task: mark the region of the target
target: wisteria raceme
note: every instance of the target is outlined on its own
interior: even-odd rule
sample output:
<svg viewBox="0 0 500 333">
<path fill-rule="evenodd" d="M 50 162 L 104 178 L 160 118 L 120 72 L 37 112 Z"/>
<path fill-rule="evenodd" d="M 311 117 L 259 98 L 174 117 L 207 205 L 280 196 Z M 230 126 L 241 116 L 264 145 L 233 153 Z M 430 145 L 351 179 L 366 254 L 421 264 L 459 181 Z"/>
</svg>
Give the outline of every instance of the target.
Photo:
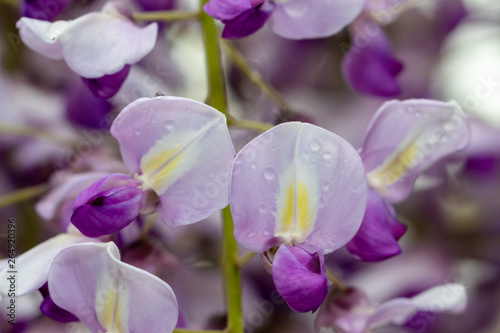
<svg viewBox="0 0 500 333">
<path fill-rule="evenodd" d="M 0 333 L 260 333 L 378 333 L 497 333 L 500 309 L 499 209 L 500 167 L 500 77 L 497 15 L 492 1 L 437 0 L 425 3 L 405 0 L 135 0 L 129 1 L 1 0 L 0 86 Z"/>
</svg>

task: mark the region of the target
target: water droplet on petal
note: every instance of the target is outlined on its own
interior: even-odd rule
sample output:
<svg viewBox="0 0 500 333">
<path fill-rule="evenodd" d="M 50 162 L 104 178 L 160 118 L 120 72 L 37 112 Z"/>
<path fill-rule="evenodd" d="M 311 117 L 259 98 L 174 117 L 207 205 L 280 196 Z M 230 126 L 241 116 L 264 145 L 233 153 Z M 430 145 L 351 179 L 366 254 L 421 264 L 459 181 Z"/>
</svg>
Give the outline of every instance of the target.
<svg viewBox="0 0 500 333">
<path fill-rule="evenodd" d="M 264 236 L 269 236 L 271 234 L 269 230 L 265 230 L 263 233 Z"/>
<path fill-rule="evenodd" d="M 331 183 L 329 181 L 325 181 L 323 185 L 323 189 L 324 191 L 328 191 L 330 187 Z"/>
<path fill-rule="evenodd" d="M 323 154 L 323 158 L 326 160 L 328 160 L 332 159 L 332 154 L 329 152 L 324 152 Z"/>
<path fill-rule="evenodd" d="M 407 112 L 412 113 L 413 113 L 414 109 L 413 107 L 409 106 L 408 105 L 405 109 Z"/>
<path fill-rule="evenodd" d="M 257 164 L 254 162 L 251 163 L 251 168 L 254 170 L 258 169 L 257 168 Z"/>
<path fill-rule="evenodd" d="M 269 181 L 273 180 L 275 177 L 275 172 L 273 168 L 269 167 L 264 170 L 264 178 Z"/>
<path fill-rule="evenodd" d="M 249 238 L 252 238 L 257 234 L 253 231 L 247 234 L 248 239 Z"/>
<path fill-rule="evenodd" d="M 326 201 L 325 200 L 321 198 L 319 202 L 319 207 L 321 208 L 325 206 L 326 205 Z"/>
<path fill-rule="evenodd" d="M 266 212 L 266 208 L 264 204 L 260 204 L 259 207 L 259 211 L 260 213 L 264 213 Z"/>
<path fill-rule="evenodd" d="M 290 17 L 295 18 L 299 18 L 304 16 L 307 12 L 309 8 L 309 3 L 306 1 L 297 1 L 293 2 L 290 2 L 283 6 L 285 11 Z"/>
<path fill-rule="evenodd" d="M 135 128 L 134 132 L 136 136 L 140 136 L 141 134 L 140 130 L 136 129 Z"/>
<path fill-rule="evenodd" d="M 166 120 L 163 122 L 163 126 L 168 130 L 171 131 L 174 127 L 174 122 L 170 120 Z"/>
<path fill-rule="evenodd" d="M 320 150 L 321 146 L 318 140 L 315 139 L 310 142 L 310 148 L 312 151 L 316 151 Z"/>
</svg>

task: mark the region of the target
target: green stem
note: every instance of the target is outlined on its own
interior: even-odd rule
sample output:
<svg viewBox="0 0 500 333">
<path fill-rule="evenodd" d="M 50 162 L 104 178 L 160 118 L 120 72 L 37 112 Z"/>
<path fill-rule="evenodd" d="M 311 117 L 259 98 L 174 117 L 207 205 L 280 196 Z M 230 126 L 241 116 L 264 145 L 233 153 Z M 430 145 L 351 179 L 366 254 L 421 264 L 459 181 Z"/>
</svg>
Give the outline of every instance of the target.
<svg viewBox="0 0 500 333">
<path fill-rule="evenodd" d="M 256 254 L 257 253 L 252 252 L 248 252 L 238 258 L 237 260 L 237 264 L 240 268 L 242 267 L 252 259 Z"/>
<path fill-rule="evenodd" d="M 34 186 L 28 187 L 15 191 L 3 196 L 0 196 L 0 208 L 19 202 L 38 196 L 45 192 L 48 188 L 46 184 L 40 184 Z"/>
<path fill-rule="evenodd" d="M 0 0 L 0 4 L 1 3 L 8 5 L 12 7 L 19 7 L 19 2 L 16 0 Z"/>
<path fill-rule="evenodd" d="M 341 291 L 346 291 L 347 289 L 347 287 L 340 278 L 339 278 L 332 272 L 328 269 L 326 269 L 326 274 L 329 281 L 334 285 Z"/>
<path fill-rule="evenodd" d="M 198 19 L 200 16 L 200 12 L 174 11 L 154 11 L 150 12 L 138 12 L 131 14 L 135 20 L 156 21 L 173 21 L 194 19 Z"/>
<path fill-rule="evenodd" d="M 228 122 L 231 126 L 244 128 L 256 130 L 263 132 L 264 132 L 272 128 L 274 126 L 271 124 L 254 121 L 246 120 L 240 120 L 235 118 L 230 115 L 228 117 Z"/>
<path fill-rule="evenodd" d="M 237 264 L 237 244 L 233 234 L 234 227 L 231 212 L 229 206 L 223 209 L 223 239 L 222 262 L 226 285 L 228 313 L 228 321 L 226 331 L 232 333 L 243 333 L 242 305 L 241 300 L 241 279 L 239 267 Z M 204 12 L 201 12 L 201 19 L 207 63 L 207 67 L 209 88 L 207 100 L 207 103 L 227 116 L 229 115 L 227 105 L 225 89 L 225 83 L 220 59 L 219 38 L 219 33 L 216 27 L 214 20 Z M 209 0 L 200 0 L 200 6 L 203 7 Z"/>
<path fill-rule="evenodd" d="M 287 102 L 275 88 L 264 79 L 260 73 L 251 68 L 247 61 L 239 51 L 233 45 L 230 41 L 224 40 L 222 44 L 226 52 L 234 63 L 256 86 L 260 88 L 265 95 L 274 103 L 278 105 L 282 111 L 290 111 L 291 109 Z"/>
</svg>

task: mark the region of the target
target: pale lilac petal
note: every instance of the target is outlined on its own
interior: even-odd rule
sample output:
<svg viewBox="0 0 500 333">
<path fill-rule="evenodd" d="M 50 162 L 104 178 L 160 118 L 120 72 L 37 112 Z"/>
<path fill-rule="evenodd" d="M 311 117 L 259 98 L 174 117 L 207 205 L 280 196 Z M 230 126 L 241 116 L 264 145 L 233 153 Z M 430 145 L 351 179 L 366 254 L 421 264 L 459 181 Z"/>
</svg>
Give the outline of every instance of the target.
<svg viewBox="0 0 500 333">
<path fill-rule="evenodd" d="M 291 309 L 298 312 L 315 312 L 319 307 L 328 294 L 328 281 L 324 264 L 324 259 L 320 249 L 314 252 L 309 252 L 298 246 L 289 246 L 283 243 L 279 248 L 275 255 L 272 268 L 273 280 L 278 292 L 285 300 Z"/>
<path fill-rule="evenodd" d="M 101 12 L 89 13 L 71 21 L 58 21 L 53 23 L 27 18 L 21 18 L 16 25 L 20 30 L 22 39 L 27 46 L 48 57 L 55 59 L 59 59 L 63 57 L 70 68 L 79 75 L 86 78 L 98 78 L 119 72 L 127 65 L 136 63 L 152 50 L 155 45 L 158 27 L 156 23 L 152 23 L 144 28 L 138 27 L 129 18 L 114 10 L 112 6 L 108 6 Z"/>
<path fill-rule="evenodd" d="M 270 20 L 271 27 L 277 34 L 283 37 L 293 39 L 319 38 L 330 36 L 338 32 L 357 17 L 361 12 L 364 6 L 365 0 L 340 0 L 324 1 L 302 0 L 291 0 L 277 5 Z"/>
<path fill-rule="evenodd" d="M 416 178 L 419 174 L 438 160 L 457 152 L 466 147 L 469 141 L 469 132 L 464 113 L 455 102 L 443 102 L 425 99 L 420 100 L 392 101 L 386 103 L 379 109 L 369 125 L 361 154 L 366 171 L 369 184 L 388 200 L 394 202 L 404 199 L 411 191 Z"/>
<path fill-rule="evenodd" d="M 90 186 L 78 195 L 74 203 L 71 221 L 84 235 L 91 237 L 97 237 L 117 232 L 124 228 L 137 218 L 143 205 L 143 193 L 141 183 L 123 174 L 112 174 L 97 181 Z"/>
<path fill-rule="evenodd" d="M 80 244 L 67 248 L 56 257 L 51 267 L 49 277 L 49 288 L 52 298 L 57 305 L 77 316 L 92 332 L 103 331 L 139 333 L 144 332 L 172 332 L 178 319 L 178 308 L 175 296 L 169 285 L 155 276 L 130 265 L 124 263 L 119 260 L 119 251 L 115 244 L 111 242 L 106 244 Z"/>
<path fill-rule="evenodd" d="M 235 18 L 253 7 L 251 1 L 252 0 L 210 0 L 204 7 L 204 11 L 209 15 L 219 20 L 231 20 Z"/>
<path fill-rule="evenodd" d="M 252 8 L 244 12 L 240 15 L 233 19 L 223 21 L 225 25 L 222 33 L 222 37 L 228 39 L 237 38 L 241 38 L 246 37 L 252 34 L 261 28 L 269 18 L 275 6 L 273 5 L 268 5 L 266 10 L 261 7 L 256 8 Z"/>
<path fill-rule="evenodd" d="M 403 65 L 396 59 L 391 50 L 389 42 L 382 29 L 373 21 L 363 18 L 359 18 L 351 27 L 351 38 L 353 42 L 349 50 L 342 60 L 342 69 L 343 75 L 349 85 L 355 90 L 361 93 L 384 97 L 388 97 L 398 95 L 401 90 L 400 86 L 396 79 L 398 75 L 403 69 Z"/>
<path fill-rule="evenodd" d="M 399 298 L 391 300 L 379 305 L 368 321 L 369 326 L 374 328 L 386 325 L 390 323 L 403 324 L 414 314 L 419 311 L 425 311 L 438 313 L 441 312 L 447 312 L 458 313 L 464 310 L 467 302 L 467 296 L 465 287 L 459 284 L 447 284 L 434 287 L 412 298 Z"/>
<path fill-rule="evenodd" d="M 71 176 L 43 197 L 35 206 L 36 211 L 43 219 L 48 220 L 53 219 L 57 214 L 60 208 L 65 201 L 69 199 L 73 199 L 86 188 L 96 181 L 108 175 L 108 173 L 102 172 L 90 172 L 73 175 Z"/>
<path fill-rule="evenodd" d="M 314 125 L 296 122 L 291 122 L 276 126 L 253 140 L 240 151 L 234 160 L 230 201 L 235 227 L 234 235 L 239 243 L 251 251 L 260 253 L 283 242 L 302 243 L 320 247 L 325 255 L 346 244 L 354 235 L 359 227 L 365 210 L 367 186 L 363 168 L 359 156 L 352 146 L 339 136 Z"/>
<path fill-rule="evenodd" d="M 59 40 L 61 33 L 66 29 L 70 22 L 62 21 L 51 22 L 23 17 L 16 23 L 16 26 L 19 30 L 21 39 L 27 47 L 49 58 L 57 60 L 63 58 L 63 50 L 62 45 Z"/>
<path fill-rule="evenodd" d="M 228 204 L 229 181 L 230 165 L 234 156 L 234 149 L 228 132 L 225 115 L 204 104 L 190 99 L 175 97 L 142 98 L 130 104 L 118 115 L 111 128 L 111 133 L 119 142 L 123 160 L 132 172 L 140 174 L 137 178 L 143 181 L 144 189 L 153 189 L 160 198 L 159 212 L 162 219 L 171 226 L 190 224 L 207 217 Z"/>
<path fill-rule="evenodd" d="M 60 234 L 38 245 L 26 252 L 18 256 L 15 261 L 15 267 L 17 272 L 17 285 L 16 296 L 22 296 L 37 290 L 44 285 L 47 281 L 50 265 L 56 255 L 65 248 L 73 244 L 92 241 L 98 241 L 86 237 L 82 235 Z M 5 266 L 0 273 L 0 295 L 8 295 L 9 285 L 7 278 L 11 275 L 9 266 Z"/>
<path fill-rule="evenodd" d="M 358 259 L 371 262 L 383 260 L 401 253 L 401 250 L 397 242 L 406 231 L 407 227 L 396 219 L 394 208 L 387 202 L 374 190 L 370 189 L 368 192 L 368 198 L 366 211 L 360 228 L 352 240 L 346 246 L 347 250 Z"/>
</svg>

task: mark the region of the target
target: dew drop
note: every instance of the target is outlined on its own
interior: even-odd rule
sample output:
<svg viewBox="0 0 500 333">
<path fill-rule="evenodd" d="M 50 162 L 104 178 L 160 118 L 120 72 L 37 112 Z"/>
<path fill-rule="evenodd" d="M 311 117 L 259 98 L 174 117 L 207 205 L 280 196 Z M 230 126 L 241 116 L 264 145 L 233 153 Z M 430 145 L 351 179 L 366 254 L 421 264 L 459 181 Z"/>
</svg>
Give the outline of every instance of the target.
<svg viewBox="0 0 500 333">
<path fill-rule="evenodd" d="M 140 130 L 136 129 L 135 128 L 134 132 L 136 136 L 140 136 L 141 134 Z"/>
<path fill-rule="evenodd" d="M 310 148 L 312 151 L 316 151 L 320 150 L 321 146 L 318 140 L 315 139 L 310 142 Z"/>
<path fill-rule="evenodd" d="M 251 168 L 254 170 L 258 169 L 257 168 L 257 164 L 254 162 L 251 163 Z"/>
<path fill-rule="evenodd" d="M 265 230 L 263 233 L 264 236 L 269 236 L 271 234 L 269 230 Z"/>
<path fill-rule="evenodd" d="M 151 118 L 151 123 L 154 124 L 158 123 L 157 122 L 157 120 L 153 118 L 152 120 Z"/>
<path fill-rule="evenodd" d="M 297 2 L 293 2 L 287 3 L 284 7 L 285 11 L 290 17 L 294 18 L 298 18 L 302 17 L 307 13 L 309 4 L 305 1 L 295 1 Z"/>
<path fill-rule="evenodd" d="M 171 131 L 174 127 L 174 122 L 170 120 L 166 120 L 163 122 L 163 126 L 168 130 Z"/>
<path fill-rule="evenodd" d="M 273 180 L 275 177 L 275 172 L 273 168 L 269 167 L 264 170 L 264 178 L 269 181 Z"/>
<path fill-rule="evenodd" d="M 331 183 L 329 181 L 325 181 L 323 185 L 323 191 L 328 191 L 330 187 Z"/>
<path fill-rule="evenodd" d="M 414 109 L 413 107 L 409 106 L 408 105 L 405 109 L 407 112 L 412 113 L 413 113 Z"/>
<path fill-rule="evenodd" d="M 256 233 L 252 231 L 253 232 L 248 233 L 247 236 L 249 238 L 253 238 L 256 234 Z"/>
<path fill-rule="evenodd" d="M 323 154 L 323 158 L 326 160 L 328 160 L 332 159 L 332 154 L 329 152 L 324 152 Z"/>
<path fill-rule="evenodd" d="M 326 205 L 326 201 L 325 200 L 321 198 L 319 202 L 319 207 L 321 208 L 325 206 Z"/>
<path fill-rule="evenodd" d="M 259 207 L 259 211 L 260 213 L 264 213 L 266 212 L 266 208 L 264 204 L 260 204 Z"/>
</svg>

